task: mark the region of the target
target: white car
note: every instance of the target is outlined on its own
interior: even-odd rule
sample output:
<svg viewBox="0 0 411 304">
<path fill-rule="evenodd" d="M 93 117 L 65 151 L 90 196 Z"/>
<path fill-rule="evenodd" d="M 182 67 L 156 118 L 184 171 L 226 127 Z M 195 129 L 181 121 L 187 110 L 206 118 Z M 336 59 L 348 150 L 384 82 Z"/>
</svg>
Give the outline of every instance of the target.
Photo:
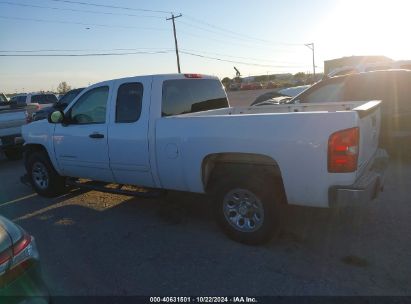
<svg viewBox="0 0 411 304">
<path fill-rule="evenodd" d="M 233 239 L 247 243 L 260 243 L 268 240 L 274 234 L 280 210 L 277 204 L 290 204 L 317 207 L 333 207 L 346 204 L 360 204 L 377 196 L 383 184 L 383 173 L 386 154 L 378 148 L 380 121 L 379 101 L 245 107 L 231 108 L 222 85 L 216 77 L 193 74 L 171 74 L 133 77 L 101 82 L 83 90 L 64 111 L 53 112 L 48 120 L 37 121 L 23 127 L 23 135 L 25 142 L 25 163 L 28 179 L 39 195 L 55 196 L 65 191 L 66 182 L 89 186 L 74 179 L 78 178 L 100 181 L 94 187 L 103 190 L 100 182 L 120 184 L 117 188 L 110 187 L 111 191 L 123 193 L 120 185 L 136 185 L 144 187 L 213 194 L 217 219 L 224 231 Z"/>
<path fill-rule="evenodd" d="M 10 102 L 14 102 L 20 105 L 23 104 L 30 105 L 35 104 L 33 105 L 37 105 L 37 110 L 54 105 L 58 100 L 56 96 L 54 94 L 50 93 L 31 93 L 27 94 L 21 94 L 14 96 L 10 99 Z"/>
</svg>

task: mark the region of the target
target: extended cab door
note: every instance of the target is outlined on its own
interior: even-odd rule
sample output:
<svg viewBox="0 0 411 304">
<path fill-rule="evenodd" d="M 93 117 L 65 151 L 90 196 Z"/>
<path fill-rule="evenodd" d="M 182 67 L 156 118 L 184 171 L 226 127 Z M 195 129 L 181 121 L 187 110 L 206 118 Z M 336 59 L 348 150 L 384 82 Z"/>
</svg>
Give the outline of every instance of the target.
<svg viewBox="0 0 411 304">
<path fill-rule="evenodd" d="M 110 91 L 110 84 L 103 85 L 101 84 L 87 89 L 65 113 L 65 119 L 63 124 L 56 124 L 53 139 L 55 154 L 60 167 L 65 176 L 78 177 L 110 182 L 114 180 L 109 165 L 107 137 L 107 124 L 109 113 L 107 110 L 109 101 Z"/>
<path fill-rule="evenodd" d="M 116 182 L 122 184 L 130 184 L 148 187 L 153 187 L 154 183 L 151 172 L 149 152 L 149 141 L 148 136 L 149 116 L 152 77 L 139 77 L 133 78 L 117 80 L 114 85 L 113 94 L 113 101 L 110 111 L 113 115 L 111 116 L 108 128 L 108 140 L 110 165 Z"/>
</svg>

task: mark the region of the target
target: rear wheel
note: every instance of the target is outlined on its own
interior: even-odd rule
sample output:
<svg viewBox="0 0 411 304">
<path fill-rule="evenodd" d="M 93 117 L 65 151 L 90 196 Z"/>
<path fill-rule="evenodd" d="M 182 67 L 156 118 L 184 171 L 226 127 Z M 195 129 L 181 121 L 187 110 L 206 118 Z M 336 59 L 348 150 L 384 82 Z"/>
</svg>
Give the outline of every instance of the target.
<svg viewBox="0 0 411 304">
<path fill-rule="evenodd" d="M 16 160 L 20 160 L 22 157 L 22 150 L 23 149 L 14 147 L 15 148 L 10 148 L 5 150 L 4 153 L 8 160 L 14 161 Z"/>
<path fill-rule="evenodd" d="M 45 152 L 40 151 L 38 152 L 34 152 L 28 156 L 27 166 L 27 170 L 30 182 L 33 187 L 37 193 L 43 196 L 48 197 L 55 197 L 64 193 L 66 189 L 65 184 L 65 178 L 61 176 L 56 172 L 51 163 L 48 156 Z"/>
<path fill-rule="evenodd" d="M 266 182 L 261 176 L 255 175 L 242 176 L 236 175 L 230 175 L 219 181 L 215 188 L 215 210 L 217 222 L 226 234 L 232 239 L 239 242 L 252 245 L 261 244 L 267 242 L 275 235 L 278 230 L 278 201 L 280 197 L 279 192 L 274 185 L 274 180 L 270 179 Z"/>
</svg>

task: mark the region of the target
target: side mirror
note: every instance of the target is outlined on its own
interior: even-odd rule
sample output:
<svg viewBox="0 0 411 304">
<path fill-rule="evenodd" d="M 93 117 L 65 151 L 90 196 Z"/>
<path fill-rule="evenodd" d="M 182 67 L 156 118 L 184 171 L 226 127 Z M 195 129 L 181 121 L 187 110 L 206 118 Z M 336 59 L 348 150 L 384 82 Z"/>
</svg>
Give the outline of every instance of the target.
<svg viewBox="0 0 411 304">
<path fill-rule="evenodd" d="M 64 119 L 64 113 L 61 111 L 53 111 L 53 112 L 49 114 L 48 118 L 48 122 L 51 123 L 57 124 L 58 123 L 62 123 Z"/>
</svg>

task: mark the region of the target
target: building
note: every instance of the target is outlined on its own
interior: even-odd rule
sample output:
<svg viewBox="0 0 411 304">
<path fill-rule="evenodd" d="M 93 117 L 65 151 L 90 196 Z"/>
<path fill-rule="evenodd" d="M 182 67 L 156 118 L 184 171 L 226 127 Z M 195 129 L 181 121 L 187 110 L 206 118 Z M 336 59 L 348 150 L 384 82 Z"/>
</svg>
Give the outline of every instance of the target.
<svg viewBox="0 0 411 304">
<path fill-rule="evenodd" d="M 345 57 L 324 61 L 324 74 L 328 74 L 334 70 L 345 67 L 354 67 L 362 65 L 373 64 L 390 64 L 393 60 L 385 56 L 351 56 L 349 57 Z"/>
</svg>

